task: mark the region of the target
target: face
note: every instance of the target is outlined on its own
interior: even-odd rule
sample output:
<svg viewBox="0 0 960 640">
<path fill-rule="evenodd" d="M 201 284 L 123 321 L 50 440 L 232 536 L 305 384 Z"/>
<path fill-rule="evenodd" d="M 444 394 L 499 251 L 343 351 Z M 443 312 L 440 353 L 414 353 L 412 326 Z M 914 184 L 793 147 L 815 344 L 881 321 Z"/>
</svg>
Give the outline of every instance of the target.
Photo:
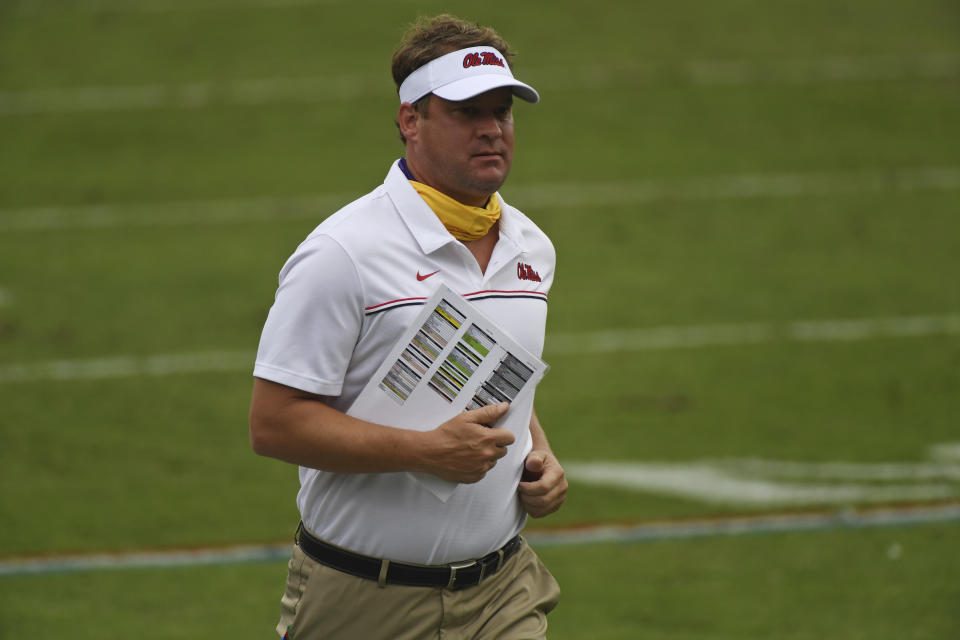
<svg viewBox="0 0 960 640">
<path fill-rule="evenodd" d="M 426 117 L 408 104 L 401 105 L 399 118 L 407 144 L 406 162 L 417 179 L 439 190 L 465 204 L 482 206 L 488 199 L 506 181 L 512 162 L 514 143 L 514 126 L 512 112 L 512 92 L 510 88 L 501 88 L 486 92 L 465 101 L 453 102 L 431 95 Z"/>
</svg>

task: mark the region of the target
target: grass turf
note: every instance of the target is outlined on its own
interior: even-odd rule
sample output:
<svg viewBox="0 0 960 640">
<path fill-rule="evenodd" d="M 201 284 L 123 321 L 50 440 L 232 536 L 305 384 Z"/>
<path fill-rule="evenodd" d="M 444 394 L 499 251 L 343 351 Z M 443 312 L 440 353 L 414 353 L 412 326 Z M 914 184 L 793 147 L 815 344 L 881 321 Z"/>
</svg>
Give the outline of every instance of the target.
<svg viewBox="0 0 960 640">
<path fill-rule="evenodd" d="M 291 6 L 153 0 L 43 4 L 21 0 L 0 7 L 0 365 L 92 358 L 254 348 L 281 266 L 298 241 L 336 205 L 298 212 L 295 220 L 200 222 L 188 203 L 320 195 L 346 202 L 377 184 L 400 150 L 391 121 L 395 103 L 385 66 L 393 43 L 415 14 L 449 10 L 495 24 L 519 48 L 518 70 L 545 95 L 543 105 L 518 105 L 518 159 L 503 194 L 549 231 L 561 257 L 548 320 L 551 332 L 958 313 L 958 145 L 957 37 L 960 14 L 949 0 L 858 2 L 615 2 L 487 3 L 481 8 L 437 2 L 379 2 L 364 10 L 340 1 Z M 923 462 L 931 445 L 955 440 L 960 348 L 955 334 L 830 344 L 789 342 L 616 354 L 550 354 L 553 369 L 539 392 L 538 411 L 562 460 L 670 461 L 749 456 L 816 462 Z M 294 520 L 295 470 L 254 456 L 245 442 L 249 371 L 197 375 L 0 383 L 0 556 L 286 540 Z M 957 634 L 954 524 L 900 530 L 854 531 L 543 550 L 568 595 L 553 619 L 552 638 L 768 638 L 949 638 Z M 110 638 L 136 629 L 139 637 L 264 636 L 272 627 L 283 567 L 256 565 L 0 579 L 0 634 Z M 533 527 L 685 516 L 743 509 L 574 484 L 565 510 Z M 703 180 L 761 180 L 781 175 L 828 178 L 829 188 L 746 196 L 690 195 Z M 164 97 L 148 108 L 83 108 L 84 86 L 96 93 L 158 87 Z M 16 232 L 3 223 L 41 218 L 49 208 L 67 223 L 61 228 Z M 123 224 L 146 204 L 183 221 L 172 225 Z M 115 227 L 83 226 L 101 204 L 122 217 Z M 915 169 L 944 169 L 940 179 L 912 185 L 902 175 Z M 236 98 L 260 81 L 280 82 L 253 102 Z M 598 204 L 561 195 L 597 192 Z M 643 187 L 670 191 L 665 197 L 644 197 Z"/>
</svg>

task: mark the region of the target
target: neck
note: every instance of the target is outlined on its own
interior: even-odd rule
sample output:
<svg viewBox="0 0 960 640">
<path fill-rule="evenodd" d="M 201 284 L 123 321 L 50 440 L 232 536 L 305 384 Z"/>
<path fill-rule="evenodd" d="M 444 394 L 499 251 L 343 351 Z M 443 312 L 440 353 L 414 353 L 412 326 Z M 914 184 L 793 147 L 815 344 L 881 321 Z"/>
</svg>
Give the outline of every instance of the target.
<svg viewBox="0 0 960 640">
<path fill-rule="evenodd" d="M 462 242 L 476 241 L 487 236 L 499 220 L 501 213 L 500 199 L 494 195 L 489 198 L 485 206 L 472 206 L 461 202 L 441 191 L 417 180 L 411 179 L 410 184 L 440 220 L 449 233 Z"/>
<path fill-rule="evenodd" d="M 493 194 L 455 193 L 450 190 L 439 185 L 437 181 L 432 179 L 418 168 L 416 161 L 409 156 L 406 158 L 401 158 L 400 163 L 400 167 L 408 179 L 427 185 L 465 205 L 477 207 L 485 207 Z"/>
</svg>

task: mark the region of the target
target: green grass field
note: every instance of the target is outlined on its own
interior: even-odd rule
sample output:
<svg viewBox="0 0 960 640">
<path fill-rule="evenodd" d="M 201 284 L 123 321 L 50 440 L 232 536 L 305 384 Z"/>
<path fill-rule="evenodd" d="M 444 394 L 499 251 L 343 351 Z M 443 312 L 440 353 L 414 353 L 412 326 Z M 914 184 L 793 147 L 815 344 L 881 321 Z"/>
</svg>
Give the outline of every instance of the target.
<svg viewBox="0 0 960 640">
<path fill-rule="evenodd" d="M 396 136 L 389 56 L 404 27 L 418 15 L 448 11 L 496 26 L 518 52 L 517 75 L 541 91 L 542 104 L 517 106 L 517 159 L 503 194 L 547 230 L 559 251 L 545 356 L 552 368 L 538 391 L 538 413 L 572 479 L 564 510 L 529 527 L 532 535 L 566 527 L 651 522 L 960 502 L 960 32 L 960 7 L 952 0 L 807 1 L 489 2 L 286 0 L 11 0 L 0 4 L 0 563 L 38 556 L 280 543 L 296 526 L 296 469 L 251 453 L 246 424 L 254 352 L 284 259 L 322 218 L 379 183 L 402 148 Z M 955 519 L 898 526 L 545 546 L 541 553 L 564 587 L 565 598 L 551 618 L 551 639 L 954 638 L 960 636 L 960 526 Z M 0 575 L 0 638 L 270 638 L 286 571 L 283 561 Z M 588 475 L 615 463 L 632 470 L 616 481 Z"/>
</svg>

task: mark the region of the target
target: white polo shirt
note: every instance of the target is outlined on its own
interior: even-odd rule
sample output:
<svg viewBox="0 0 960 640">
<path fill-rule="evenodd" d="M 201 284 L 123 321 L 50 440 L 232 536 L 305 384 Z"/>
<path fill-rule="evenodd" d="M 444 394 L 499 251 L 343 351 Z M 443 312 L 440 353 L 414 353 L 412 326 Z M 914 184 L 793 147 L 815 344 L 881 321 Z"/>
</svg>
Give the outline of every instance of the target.
<svg viewBox="0 0 960 640">
<path fill-rule="evenodd" d="M 395 162 L 381 186 L 327 218 L 300 245 L 281 270 L 278 289 L 261 337 L 254 376 L 329 397 L 329 405 L 346 412 L 440 280 L 467 298 L 533 354 L 542 354 L 547 310 L 547 293 L 554 277 L 555 252 L 547 236 L 521 212 L 502 201 L 499 238 L 485 274 L 467 248 L 450 235 Z M 517 435 L 506 456 L 478 483 L 460 485 L 445 503 L 405 473 L 341 474 L 301 467 L 298 503 L 305 526 L 318 537 L 356 552 L 397 561 L 438 564 L 481 556 L 499 547 L 520 531 L 526 520 L 516 493 L 524 459 L 531 448 L 529 427 L 534 398 L 514 405 L 504 426 Z"/>
</svg>

